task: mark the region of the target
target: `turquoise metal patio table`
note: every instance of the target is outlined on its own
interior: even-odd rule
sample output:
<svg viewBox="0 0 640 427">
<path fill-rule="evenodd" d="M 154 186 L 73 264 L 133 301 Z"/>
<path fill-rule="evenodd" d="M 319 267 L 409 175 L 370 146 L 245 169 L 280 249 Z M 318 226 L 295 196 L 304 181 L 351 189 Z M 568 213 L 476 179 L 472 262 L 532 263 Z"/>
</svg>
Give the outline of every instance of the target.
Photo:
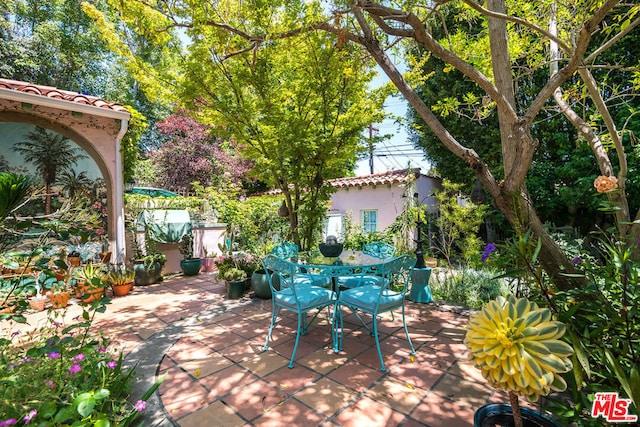
<svg viewBox="0 0 640 427">
<path fill-rule="evenodd" d="M 383 259 L 369 255 L 361 251 L 345 250 L 337 257 L 326 257 L 316 251 L 302 252 L 291 260 L 299 269 L 302 275 L 310 275 L 311 281 L 317 285 L 331 286 L 338 296 L 338 301 L 341 290 L 368 284 L 381 285 L 384 280 L 382 276 L 386 270 L 385 265 L 392 259 Z M 342 349 L 341 313 L 337 305 L 333 319 L 333 325 L 334 351 L 337 352 Z"/>
</svg>

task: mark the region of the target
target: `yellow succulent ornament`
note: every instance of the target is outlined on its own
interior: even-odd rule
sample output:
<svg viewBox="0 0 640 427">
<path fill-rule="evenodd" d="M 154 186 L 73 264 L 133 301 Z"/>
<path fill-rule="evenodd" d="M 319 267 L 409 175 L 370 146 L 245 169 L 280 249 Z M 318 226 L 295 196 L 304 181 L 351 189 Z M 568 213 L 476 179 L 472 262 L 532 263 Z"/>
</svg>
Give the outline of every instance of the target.
<svg viewBox="0 0 640 427">
<path fill-rule="evenodd" d="M 568 344 L 560 340 L 566 331 L 563 323 L 551 319 L 551 312 L 524 298 L 500 297 L 486 304 L 481 311 L 471 315 L 464 342 L 470 351 L 470 359 L 481 370 L 482 374 L 492 386 L 526 398 L 532 402 L 537 401 L 540 396 L 546 396 L 552 391 L 565 391 L 567 382 L 559 375 L 572 369 L 571 357 L 573 350 Z"/>
</svg>

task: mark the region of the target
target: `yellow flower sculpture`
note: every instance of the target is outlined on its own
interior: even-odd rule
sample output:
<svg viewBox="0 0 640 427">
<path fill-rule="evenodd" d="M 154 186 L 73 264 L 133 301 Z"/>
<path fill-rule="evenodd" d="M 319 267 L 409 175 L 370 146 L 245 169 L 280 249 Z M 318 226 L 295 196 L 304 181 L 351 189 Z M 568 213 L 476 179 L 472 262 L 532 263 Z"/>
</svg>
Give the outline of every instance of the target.
<svg viewBox="0 0 640 427">
<path fill-rule="evenodd" d="M 567 372 L 573 368 L 569 358 L 573 353 L 573 348 L 559 339 L 565 334 L 565 327 L 562 322 L 551 320 L 551 312 L 546 308 L 541 308 L 524 298 L 500 297 L 486 304 L 481 311 L 470 316 L 465 342 L 470 351 L 470 358 L 492 386 L 527 398 L 533 403 L 541 396 L 546 396 L 552 391 L 562 391 L 566 389 L 566 383 L 559 373 Z"/>
</svg>

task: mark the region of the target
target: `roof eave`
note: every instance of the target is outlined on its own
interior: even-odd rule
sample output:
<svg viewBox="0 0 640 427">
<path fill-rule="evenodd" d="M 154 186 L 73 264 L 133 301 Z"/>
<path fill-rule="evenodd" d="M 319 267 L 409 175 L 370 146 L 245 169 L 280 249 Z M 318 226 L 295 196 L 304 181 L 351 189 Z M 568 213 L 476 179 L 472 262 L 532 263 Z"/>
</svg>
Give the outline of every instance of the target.
<svg viewBox="0 0 640 427">
<path fill-rule="evenodd" d="M 131 114 L 127 111 L 121 111 L 99 107 L 91 105 L 77 103 L 61 99 L 51 98 L 45 96 L 16 91 L 11 89 L 0 88 L 0 98 L 37 105 L 69 111 L 129 121 Z"/>
</svg>

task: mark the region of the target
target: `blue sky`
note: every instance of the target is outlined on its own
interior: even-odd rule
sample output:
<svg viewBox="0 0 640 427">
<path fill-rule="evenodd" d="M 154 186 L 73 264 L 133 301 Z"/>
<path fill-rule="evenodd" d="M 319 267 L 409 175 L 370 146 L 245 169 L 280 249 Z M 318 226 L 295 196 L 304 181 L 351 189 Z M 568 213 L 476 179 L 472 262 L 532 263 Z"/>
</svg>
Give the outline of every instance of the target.
<svg viewBox="0 0 640 427">
<path fill-rule="evenodd" d="M 405 118 L 408 104 L 403 96 L 395 96 L 387 99 L 384 106 L 387 113 L 393 117 L 386 119 L 383 122 L 372 124 L 379 131 L 373 135 L 393 135 L 388 139 L 382 142 L 374 150 L 374 173 L 378 173 L 407 168 L 410 162 L 411 167 L 420 167 L 422 173 L 426 173 L 430 167 L 429 162 L 424 159 L 424 151 L 414 149 L 404 125 L 397 123 L 394 117 L 399 117 Z M 357 176 L 370 174 L 369 158 L 358 161 L 355 172 Z M 371 87 L 379 87 L 389 80 L 379 68 L 378 75 L 372 82 Z M 365 137 L 369 138 L 369 129 L 365 133 Z"/>
</svg>

